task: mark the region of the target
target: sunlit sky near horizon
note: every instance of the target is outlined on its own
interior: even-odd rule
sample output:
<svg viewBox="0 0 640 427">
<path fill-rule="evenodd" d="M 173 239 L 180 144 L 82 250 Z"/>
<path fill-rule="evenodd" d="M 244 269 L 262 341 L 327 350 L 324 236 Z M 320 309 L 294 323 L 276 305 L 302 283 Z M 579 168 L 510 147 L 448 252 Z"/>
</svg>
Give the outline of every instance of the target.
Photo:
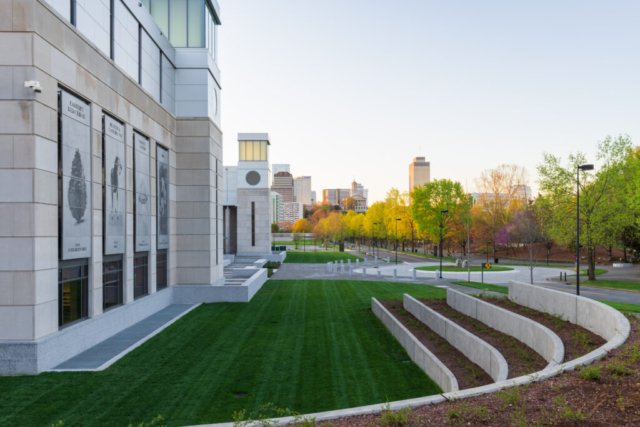
<svg viewBox="0 0 640 427">
<path fill-rule="evenodd" d="M 271 163 L 290 163 L 293 176 L 310 175 L 319 200 L 323 188 L 348 188 L 354 178 L 369 189 L 369 201 L 382 200 L 391 187 L 408 190 L 408 164 L 419 154 L 431 162 L 431 179 L 450 178 L 474 190 L 474 181 L 483 170 L 508 162 L 525 166 L 535 191 L 536 167 L 545 150 L 566 158 L 570 152 L 583 151 L 595 162 L 596 143 L 607 135 L 629 134 L 637 145 L 640 141 L 640 1 L 549 1 L 526 1 L 328 0 L 324 1 L 284 0 L 220 0 L 222 24 L 219 33 L 219 62 L 222 73 L 222 126 L 224 134 L 224 165 L 238 163 L 237 132 L 268 132 L 271 139 Z"/>
</svg>

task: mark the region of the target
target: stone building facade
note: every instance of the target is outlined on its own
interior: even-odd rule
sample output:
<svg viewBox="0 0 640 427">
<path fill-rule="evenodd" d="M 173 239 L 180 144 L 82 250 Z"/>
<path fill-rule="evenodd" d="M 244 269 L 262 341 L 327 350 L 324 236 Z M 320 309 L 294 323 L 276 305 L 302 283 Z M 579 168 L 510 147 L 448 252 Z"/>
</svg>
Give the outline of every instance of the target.
<svg viewBox="0 0 640 427">
<path fill-rule="evenodd" d="M 0 219 L 0 374 L 39 373 L 56 365 L 171 304 L 181 285 L 207 287 L 224 284 L 221 193 L 222 171 L 222 137 L 219 102 L 220 74 L 216 64 L 216 43 L 219 9 L 215 0 L 203 0 L 202 39 L 194 41 L 198 48 L 174 47 L 147 10 L 149 0 L 142 3 L 133 0 L 95 1 L 97 7 L 84 11 L 85 2 L 57 0 L 53 6 L 44 0 L 11 0 L 0 2 Z M 193 303 L 205 301 L 192 295 Z"/>
</svg>

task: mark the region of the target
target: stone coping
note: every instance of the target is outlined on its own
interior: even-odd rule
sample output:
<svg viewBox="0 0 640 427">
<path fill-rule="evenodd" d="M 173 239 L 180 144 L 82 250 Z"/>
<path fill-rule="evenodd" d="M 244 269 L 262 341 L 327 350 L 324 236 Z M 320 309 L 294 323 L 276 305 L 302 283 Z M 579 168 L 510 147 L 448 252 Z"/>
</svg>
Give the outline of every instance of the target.
<svg viewBox="0 0 640 427">
<path fill-rule="evenodd" d="M 450 343 L 454 347 L 464 354 L 467 358 L 478 365 L 489 374 L 494 381 L 498 382 L 506 380 L 508 376 L 508 365 L 506 360 L 502 354 L 494 347 L 485 341 L 419 301 L 407 294 L 404 294 L 403 301 L 403 307 L 420 321 L 431 328 L 435 332 Z"/>
<path fill-rule="evenodd" d="M 457 380 L 451 371 L 432 353 L 394 316 L 378 301 L 372 297 L 372 311 L 384 324 L 405 349 L 412 360 L 431 378 L 446 392 L 457 391 L 459 388 Z"/>
<path fill-rule="evenodd" d="M 621 346 L 628 338 L 630 331 L 629 321 L 618 311 L 597 301 L 582 297 L 575 296 L 585 301 L 585 305 L 591 303 L 603 306 L 612 318 L 615 318 L 615 329 L 612 333 L 612 337 L 601 347 L 579 358 L 561 364 L 552 368 L 548 367 L 541 371 L 531 374 L 479 387 L 437 395 L 384 403 L 309 414 L 305 417 L 314 418 L 318 421 L 324 421 L 344 417 L 368 414 L 380 412 L 388 406 L 392 410 L 397 410 L 407 407 L 416 407 L 439 403 L 446 401 L 461 399 L 499 391 L 508 388 L 529 384 L 547 379 L 567 371 L 571 371 L 580 366 L 588 365 L 604 357 L 608 352 Z M 283 425 L 293 421 L 292 417 L 272 419 L 273 425 Z M 233 427 L 233 423 L 219 423 L 217 424 L 204 424 L 199 427 Z M 520 284 L 530 286 L 541 292 L 552 291 L 552 290 L 532 285 Z"/>
<path fill-rule="evenodd" d="M 553 368 L 564 361 L 564 346 L 560 338 L 546 326 L 520 315 L 481 300 L 473 296 L 468 295 L 450 288 L 446 288 L 448 305 L 466 315 L 482 322 L 492 328 L 511 336 L 526 344 L 538 353 L 550 364 L 545 368 Z"/>
</svg>

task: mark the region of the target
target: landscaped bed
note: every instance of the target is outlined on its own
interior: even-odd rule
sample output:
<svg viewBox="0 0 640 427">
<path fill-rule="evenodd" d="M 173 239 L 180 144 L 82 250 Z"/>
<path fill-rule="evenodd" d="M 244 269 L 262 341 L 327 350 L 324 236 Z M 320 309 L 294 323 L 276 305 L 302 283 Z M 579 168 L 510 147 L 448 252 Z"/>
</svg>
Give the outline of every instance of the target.
<svg viewBox="0 0 640 427">
<path fill-rule="evenodd" d="M 466 267 L 444 266 L 441 269 L 445 272 L 467 272 L 470 270 Z M 503 271 L 512 271 L 515 269 L 508 267 L 500 267 L 494 266 L 490 269 L 484 268 L 484 273 Z M 417 270 L 430 271 L 439 271 L 441 266 L 425 266 L 423 267 L 416 267 Z M 471 272 L 478 272 L 483 271 L 482 266 L 471 266 Z"/>
<path fill-rule="evenodd" d="M 463 314 L 447 305 L 446 300 L 434 300 L 420 299 L 418 300 L 432 309 L 496 348 L 504 357 L 508 365 L 508 378 L 513 378 L 543 370 L 548 364 L 543 357 L 525 344 L 513 337 L 491 328 L 479 321 Z"/>
<path fill-rule="evenodd" d="M 390 313 L 394 316 L 429 350 L 451 371 L 456 378 L 460 389 L 465 389 L 490 384 L 494 382 L 492 378 L 480 367 L 476 364 L 472 362 L 458 350 L 437 334 L 430 328 L 404 309 L 402 301 L 396 300 L 379 301 Z"/>
<path fill-rule="evenodd" d="M 294 251 L 288 251 L 284 263 L 326 263 L 332 261 L 338 261 L 342 260 L 346 262 L 348 260 L 354 261 L 358 260 L 362 261 L 362 258 L 356 256 L 350 253 L 344 252 L 331 252 L 327 251 L 323 252 L 314 252 L 310 251 L 306 252 Z"/>
<path fill-rule="evenodd" d="M 562 319 L 560 316 L 555 316 L 525 307 L 518 304 L 505 298 L 498 298 L 480 295 L 479 297 L 487 302 L 535 321 L 545 326 L 557 334 L 562 341 L 565 349 L 565 353 L 564 362 L 570 361 L 587 354 L 605 344 L 605 340 L 601 337 L 588 330 L 583 327 Z"/>
<path fill-rule="evenodd" d="M 382 299 L 401 298 L 405 291 L 422 298 L 442 298 L 446 295 L 442 289 L 416 284 L 366 281 L 270 280 L 248 304 L 230 303 L 205 304 L 191 312 L 102 372 L 43 373 L 37 376 L 0 377 L 0 426 L 51 426 L 61 420 L 65 426 L 124 426 L 148 422 L 159 415 L 165 419 L 160 425 L 179 426 L 232 421 L 233 412 L 245 410 L 255 414 L 260 406 L 272 402 L 275 406 L 305 413 L 332 410 L 438 394 L 441 390 L 408 356 L 406 352 L 371 310 L 371 297 Z"/>
<path fill-rule="evenodd" d="M 543 381 L 475 397 L 394 412 L 386 411 L 375 414 L 347 417 L 331 420 L 334 427 L 451 426 L 479 425 L 500 427 L 553 425 L 560 426 L 582 425 L 587 426 L 640 426 L 640 335 L 637 331 L 640 326 L 638 318 L 630 318 L 631 332 L 626 344 L 610 352 L 599 362 Z"/>
</svg>

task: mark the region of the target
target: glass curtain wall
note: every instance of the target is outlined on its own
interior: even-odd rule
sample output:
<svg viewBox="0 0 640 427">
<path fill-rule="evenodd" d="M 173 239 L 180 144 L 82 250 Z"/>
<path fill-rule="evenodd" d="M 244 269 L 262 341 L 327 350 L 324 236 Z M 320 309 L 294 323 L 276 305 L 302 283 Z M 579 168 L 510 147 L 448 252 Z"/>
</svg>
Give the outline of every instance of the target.
<svg viewBox="0 0 640 427">
<path fill-rule="evenodd" d="M 208 29 L 209 23 L 208 21 L 211 14 L 208 4 L 205 7 L 206 0 L 146 0 L 141 3 L 147 8 L 165 36 L 166 36 L 174 47 L 186 47 L 199 48 L 208 47 L 209 41 L 205 41 L 206 26 Z"/>
</svg>

